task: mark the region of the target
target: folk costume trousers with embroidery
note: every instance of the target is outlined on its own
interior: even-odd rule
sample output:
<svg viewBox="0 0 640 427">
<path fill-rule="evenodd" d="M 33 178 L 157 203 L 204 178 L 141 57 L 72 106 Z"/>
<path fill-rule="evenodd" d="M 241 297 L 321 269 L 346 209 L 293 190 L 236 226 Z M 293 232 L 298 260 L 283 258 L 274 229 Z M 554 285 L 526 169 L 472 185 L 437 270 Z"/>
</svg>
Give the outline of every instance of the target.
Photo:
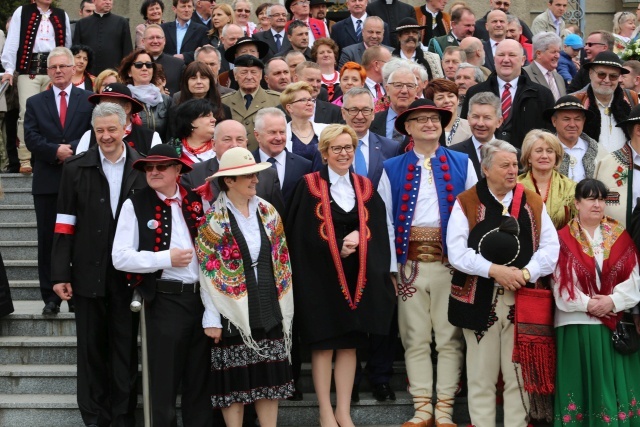
<svg viewBox="0 0 640 427">
<path fill-rule="evenodd" d="M 435 415 L 436 419 L 442 417 L 441 421 L 451 418 L 453 411 L 453 399 L 459 382 L 463 353 L 462 331 L 448 322 L 448 304 L 450 292 L 451 276 L 450 269 L 440 262 L 423 262 L 409 261 L 403 266 L 399 266 L 400 276 L 399 282 L 398 319 L 400 335 L 405 351 L 405 360 L 414 407 L 419 410 L 425 401 L 434 401 L 415 413 L 415 417 L 426 420 L 430 419 L 429 413 Z M 434 414 L 433 409 L 436 399 L 432 399 L 433 383 L 433 370 L 431 354 L 432 330 L 435 335 L 436 349 L 438 354 L 436 391 L 438 400 L 449 400 L 451 405 L 439 405 Z"/>
<path fill-rule="evenodd" d="M 467 366 L 468 395 L 469 411 L 472 424 L 477 427 L 496 427 L 496 387 L 500 370 L 505 384 L 503 393 L 504 401 L 504 425 L 511 427 L 526 427 L 527 423 L 525 419 L 528 413 L 529 401 L 527 393 L 522 388 L 522 395 L 519 384 L 523 384 L 520 367 L 512 362 L 512 357 L 514 342 L 514 327 L 513 322 L 510 318 L 510 312 L 515 303 L 515 292 L 496 287 L 494 291 L 495 311 L 491 312 L 490 326 L 479 341 L 475 331 L 463 329 L 467 350 L 466 362 Z M 523 399 L 527 406 L 525 411 Z"/>
<path fill-rule="evenodd" d="M 20 110 L 18 122 L 18 136 L 19 140 L 18 155 L 21 166 L 30 166 L 31 153 L 27 148 L 25 142 L 24 125 L 24 121 L 26 110 L 26 103 L 28 98 L 41 92 L 47 89 L 51 79 L 46 75 L 36 75 L 33 79 L 28 75 L 24 74 L 17 77 L 17 84 L 19 99 Z"/>
</svg>

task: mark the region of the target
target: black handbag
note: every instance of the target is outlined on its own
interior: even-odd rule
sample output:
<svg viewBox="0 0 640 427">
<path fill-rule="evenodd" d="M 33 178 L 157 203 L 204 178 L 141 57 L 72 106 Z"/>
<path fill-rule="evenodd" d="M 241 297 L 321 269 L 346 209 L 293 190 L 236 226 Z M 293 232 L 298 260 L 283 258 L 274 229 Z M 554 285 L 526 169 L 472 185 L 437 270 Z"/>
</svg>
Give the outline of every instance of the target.
<svg viewBox="0 0 640 427">
<path fill-rule="evenodd" d="M 640 339 L 633 320 L 629 320 L 629 315 L 625 312 L 622 318 L 618 323 L 615 330 L 612 335 L 613 348 L 618 352 L 626 355 L 636 353 L 640 348 Z"/>
</svg>

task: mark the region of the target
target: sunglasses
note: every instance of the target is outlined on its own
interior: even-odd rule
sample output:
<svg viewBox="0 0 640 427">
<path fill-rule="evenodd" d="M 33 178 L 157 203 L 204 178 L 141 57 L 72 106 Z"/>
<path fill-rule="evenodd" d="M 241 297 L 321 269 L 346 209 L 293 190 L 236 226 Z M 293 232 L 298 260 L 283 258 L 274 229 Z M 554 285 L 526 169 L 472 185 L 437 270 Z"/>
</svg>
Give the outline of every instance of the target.
<svg viewBox="0 0 640 427">
<path fill-rule="evenodd" d="M 608 77 L 611 82 L 616 81 L 620 78 L 620 74 L 616 73 L 607 73 L 602 71 L 598 72 L 594 72 L 598 78 L 598 79 L 603 80 Z"/>
<path fill-rule="evenodd" d="M 153 63 L 151 62 L 134 62 L 132 65 L 137 69 L 141 69 L 144 67 L 148 69 L 152 69 L 153 67 Z"/>
<path fill-rule="evenodd" d="M 144 168 L 145 172 L 152 172 L 156 168 L 158 172 L 162 172 L 166 171 L 169 167 L 177 165 L 176 163 L 173 163 L 169 164 L 145 164 L 143 168 Z"/>
<path fill-rule="evenodd" d="M 605 43 L 588 42 L 586 43 L 585 44 L 586 47 L 591 47 L 595 45 L 607 46 L 606 45 Z"/>
</svg>

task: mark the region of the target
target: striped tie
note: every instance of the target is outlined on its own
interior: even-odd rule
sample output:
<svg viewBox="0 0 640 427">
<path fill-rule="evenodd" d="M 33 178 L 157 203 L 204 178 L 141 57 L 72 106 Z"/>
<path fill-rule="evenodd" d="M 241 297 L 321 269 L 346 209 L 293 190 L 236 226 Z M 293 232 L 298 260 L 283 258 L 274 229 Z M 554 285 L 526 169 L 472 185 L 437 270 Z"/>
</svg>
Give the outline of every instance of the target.
<svg viewBox="0 0 640 427">
<path fill-rule="evenodd" d="M 356 22 L 357 25 L 356 30 L 356 37 L 358 40 L 358 42 L 362 42 L 362 20 L 358 19 Z"/>
<path fill-rule="evenodd" d="M 504 85 L 504 88 L 501 99 L 502 110 L 503 120 L 506 122 L 510 114 L 511 109 L 512 105 L 512 97 L 510 91 L 511 86 L 509 82 Z"/>
</svg>

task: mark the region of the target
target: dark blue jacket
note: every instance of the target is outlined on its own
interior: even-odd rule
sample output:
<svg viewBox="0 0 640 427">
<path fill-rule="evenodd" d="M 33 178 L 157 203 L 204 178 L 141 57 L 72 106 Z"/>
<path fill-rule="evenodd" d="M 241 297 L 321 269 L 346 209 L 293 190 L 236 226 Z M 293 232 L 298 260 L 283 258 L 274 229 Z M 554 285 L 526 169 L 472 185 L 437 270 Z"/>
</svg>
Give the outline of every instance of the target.
<svg viewBox="0 0 640 427">
<path fill-rule="evenodd" d="M 578 71 L 576 66 L 569 55 L 563 51 L 561 51 L 556 71 L 562 76 L 564 80 L 567 87 Z"/>
</svg>

